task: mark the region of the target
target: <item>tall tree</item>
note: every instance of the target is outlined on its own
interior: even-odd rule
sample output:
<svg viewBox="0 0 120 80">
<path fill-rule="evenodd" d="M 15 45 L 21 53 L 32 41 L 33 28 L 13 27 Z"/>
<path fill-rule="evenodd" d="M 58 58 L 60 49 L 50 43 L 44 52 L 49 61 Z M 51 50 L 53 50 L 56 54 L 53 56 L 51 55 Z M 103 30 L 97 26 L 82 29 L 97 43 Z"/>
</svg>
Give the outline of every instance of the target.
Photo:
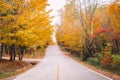
<svg viewBox="0 0 120 80">
<path fill-rule="evenodd" d="M 26 47 L 35 48 L 38 46 L 45 46 L 51 39 L 52 32 L 53 30 L 51 24 L 50 26 L 51 20 L 50 22 L 49 12 L 46 11 L 46 9 L 47 5 L 48 7 L 47 0 L 33 0 L 35 1 L 29 0 L 20 0 L 22 1 L 16 0 L 4 0 L 0 1 L 0 23 L 1 31 L 0 29 L 1 37 L 0 43 L 3 44 L 8 45 L 10 48 L 9 52 L 10 54 L 10 60 L 15 60 L 16 52 L 16 48 L 19 52 L 19 60 L 22 60 L 23 54 L 25 51 Z M 1 52 L 3 52 L 2 49 Z"/>
</svg>

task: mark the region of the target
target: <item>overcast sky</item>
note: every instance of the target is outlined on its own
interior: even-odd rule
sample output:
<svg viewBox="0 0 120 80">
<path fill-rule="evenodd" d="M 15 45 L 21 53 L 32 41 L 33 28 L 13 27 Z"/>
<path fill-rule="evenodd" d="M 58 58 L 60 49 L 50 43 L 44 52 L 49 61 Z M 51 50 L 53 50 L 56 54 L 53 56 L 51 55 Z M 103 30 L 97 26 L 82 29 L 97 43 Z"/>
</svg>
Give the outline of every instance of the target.
<svg viewBox="0 0 120 80">
<path fill-rule="evenodd" d="M 66 0 L 48 0 L 48 2 L 50 5 L 51 6 L 47 7 L 47 10 L 51 10 L 52 8 L 52 12 L 49 14 L 52 16 L 54 16 L 54 19 L 53 19 L 51 24 L 54 25 L 57 23 L 59 24 L 60 23 L 60 19 L 58 11 L 59 10 L 62 8 L 63 9 L 66 2 L 64 1 Z M 53 41 L 56 42 L 55 34 L 55 32 L 52 36 Z"/>
<path fill-rule="evenodd" d="M 53 9 L 53 10 L 50 14 L 51 16 L 55 16 L 52 23 L 54 25 L 57 23 L 59 23 L 60 17 L 57 15 L 59 15 L 58 10 L 62 8 L 63 9 L 65 4 L 65 0 L 48 0 L 48 3 L 51 5 L 47 8 L 49 9 Z"/>
<path fill-rule="evenodd" d="M 53 10 L 50 14 L 51 16 L 55 16 L 52 23 L 54 26 L 56 23 L 60 23 L 60 17 L 57 15 L 59 15 L 58 10 L 62 8 L 63 9 L 66 2 L 65 1 L 67 0 L 48 0 L 48 3 L 51 5 L 46 9 L 53 9 Z M 115 1 L 113 0 L 99 0 L 101 3 L 101 1 L 104 2 L 109 1 L 107 2 L 111 1 Z M 81 1 L 82 1 L 83 0 L 81 0 Z M 93 0 L 93 1 L 94 1 L 95 0 Z"/>
</svg>

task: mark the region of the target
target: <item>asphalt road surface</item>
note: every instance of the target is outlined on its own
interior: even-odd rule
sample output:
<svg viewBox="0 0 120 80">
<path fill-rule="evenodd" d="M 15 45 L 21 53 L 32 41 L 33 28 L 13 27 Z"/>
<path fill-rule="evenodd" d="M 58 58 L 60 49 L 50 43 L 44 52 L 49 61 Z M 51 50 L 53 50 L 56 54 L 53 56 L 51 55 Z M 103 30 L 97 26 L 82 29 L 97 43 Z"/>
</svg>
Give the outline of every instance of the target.
<svg viewBox="0 0 120 80">
<path fill-rule="evenodd" d="M 14 80 L 113 80 L 109 78 L 92 70 L 89 69 L 77 62 L 71 58 L 67 56 L 61 51 L 57 45 L 51 45 L 53 46 L 49 46 L 46 51 L 46 57 L 38 64 L 33 68 L 30 70 L 16 77 Z"/>
</svg>

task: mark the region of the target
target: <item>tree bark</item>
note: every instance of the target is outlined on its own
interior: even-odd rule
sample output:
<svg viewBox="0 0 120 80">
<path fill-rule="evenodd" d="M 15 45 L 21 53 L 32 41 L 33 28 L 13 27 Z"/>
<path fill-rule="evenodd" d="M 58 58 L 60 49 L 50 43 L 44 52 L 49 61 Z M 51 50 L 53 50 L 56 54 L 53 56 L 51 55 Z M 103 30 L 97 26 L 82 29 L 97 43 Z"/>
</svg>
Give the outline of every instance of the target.
<svg viewBox="0 0 120 80">
<path fill-rule="evenodd" d="M 20 50 L 19 57 L 19 61 L 22 61 L 25 48 L 24 46 L 20 46 Z"/>
<path fill-rule="evenodd" d="M 10 47 L 10 61 L 14 61 L 16 56 L 15 44 L 12 44 Z"/>
<path fill-rule="evenodd" d="M 10 61 L 14 60 L 13 59 L 13 49 L 11 44 L 10 49 Z"/>
<path fill-rule="evenodd" d="M 16 45 L 14 43 L 13 48 L 13 60 L 15 60 L 16 54 Z"/>
<path fill-rule="evenodd" d="M 8 54 L 9 52 L 8 45 L 7 44 L 3 45 L 5 46 L 5 53 Z"/>
<path fill-rule="evenodd" d="M 4 44 L 2 42 L 1 47 L 0 56 L 0 60 L 2 60 L 3 52 Z"/>
</svg>

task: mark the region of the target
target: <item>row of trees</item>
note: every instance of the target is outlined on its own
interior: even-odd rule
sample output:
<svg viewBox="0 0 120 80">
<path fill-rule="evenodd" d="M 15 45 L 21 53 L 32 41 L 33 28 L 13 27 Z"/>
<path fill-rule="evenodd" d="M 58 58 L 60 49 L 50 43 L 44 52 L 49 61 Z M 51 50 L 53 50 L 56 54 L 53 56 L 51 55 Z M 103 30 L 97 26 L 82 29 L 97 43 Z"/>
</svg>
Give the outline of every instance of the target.
<svg viewBox="0 0 120 80">
<path fill-rule="evenodd" d="M 86 60 L 91 57 L 94 57 L 95 53 L 101 53 L 108 52 L 112 54 L 120 54 L 120 22 L 119 24 L 120 18 L 120 6 L 119 2 L 115 1 L 111 1 L 99 0 L 101 1 L 95 0 L 68 0 L 66 6 L 65 5 L 65 10 L 61 10 L 61 21 L 62 21 L 60 25 L 58 25 L 56 36 L 58 43 L 59 44 L 66 47 L 67 50 L 71 51 L 71 53 L 75 53 L 80 56 L 82 56 L 82 60 Z"/>
<path fill-rule="evenodd" d="M 51 40 L 51 37 L 53 29 L 50 23 L 49 11 L 46 11 L 46 9 L 47 5 L 48 7 L 47 0 L 0 0 L 0 47 L 1 45 L 0 52 L 0 59 L 2 59 L 3 53 L 10 54 L 10 60 L 15 60 L 16 55 L 18 54 L 19 56 L 19 60 L 22 60 L 23 55 L 26 50 L 26 49 L 30 48 L 31 49 L 36 49 L 38 47 L 42 47 L 40 48 L 47 46 Z"/>
</svg>

